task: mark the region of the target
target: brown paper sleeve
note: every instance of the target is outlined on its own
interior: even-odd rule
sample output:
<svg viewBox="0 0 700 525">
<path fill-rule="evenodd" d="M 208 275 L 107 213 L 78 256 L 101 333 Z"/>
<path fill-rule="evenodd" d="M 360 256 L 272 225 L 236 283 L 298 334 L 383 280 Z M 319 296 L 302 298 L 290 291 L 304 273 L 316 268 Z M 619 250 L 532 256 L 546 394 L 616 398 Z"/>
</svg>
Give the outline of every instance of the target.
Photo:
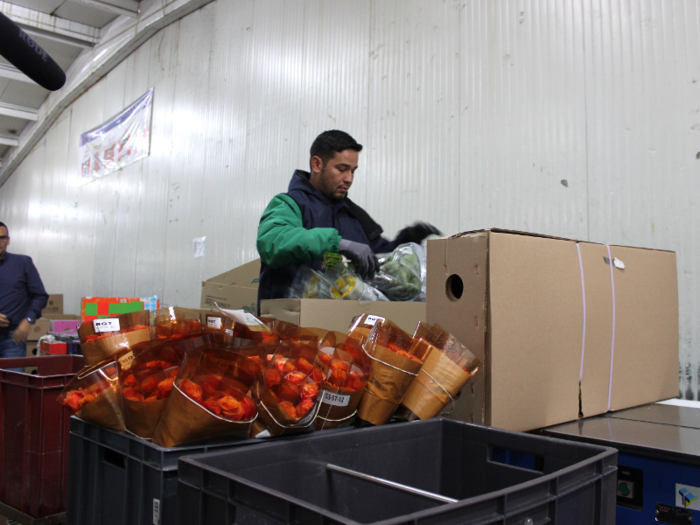
<svg viewBox="0 0 700 525">
<path fill-rule="evenodd" d="M 402 404 L 411 411 L 420 419 L 428 419 L 436 416 L 447 404 L 450 400 L 450 396 L 455 397 L 469 380 L 472 376 L 457 365 L 440 351 L 435 348 L 428 356 L 418 376 L 408 390 Z M 436 380 L 431 379 L 427 374 Z"/>
<path fill-rule="evenodd" d="M 78 411 L 75 416 L 85 421 L 107 428 L 118 431 L 125 431 L 125 424 L 122 412 L 120 400 L 115 388 L 109 387 L 102 392 L 91 402 L 87 404 Z"/>
<path fill-rule="evenodd" d="M 343 421 L 356 412 L 358 406 L 363 395 L 364 390 L 354 391 L 348 391 L 325 385 L 323 389 L 319 395 L 323 395 L 324 391 L 345 396 L 349 396 L 348 405 L 344 406 L 333 405 L 325 402 L 321 403 L 315 425 L 317 430 L 332 429 L 340 425 Z"/>
<path fill-rule="evenodd" d="M 363 420 L 376 425 L 381 425 L 387 422 L 403 399 L 408 388 L 414 380 L 422 364 L 400 355 L 383 346 L 377 345 L 373 353 L 372 370 L 358 409 L 358 416 Z"/>
<path fill-rule="evenodd" d="M 90 366 L 110 358 L 117 352 L 125 348 L 129 348 L 136 344 L 146 341 L 150 339 L 150 334 L 148 329 L 144 329 L 122 334 L 117 334 L 107 338 L 89 342 L 81 345 L 81 350 L 83 354 L 86 366 Z"/>
<path fill-rule="evenodd" d="M 174 385 L 159 421 L 152 436 L 152 442 L 167 448 L 177 446 L 194 444 L 226 438 L 232 440 L 241 440 L 247 438 L 251 421 L 240 422 L 228 420 L 214 415 L 184 394 Z"/>
<path fill-rule="evenodd" d="M 154 401 L 138 401 L 130 400 L 120 396 L 122 399 L 122 405 L 124 409 L 124 418 L 126 429 L 136 435 L 150 440 L 161 416 L 167 400 L 165 399 Z"/>
</svg>

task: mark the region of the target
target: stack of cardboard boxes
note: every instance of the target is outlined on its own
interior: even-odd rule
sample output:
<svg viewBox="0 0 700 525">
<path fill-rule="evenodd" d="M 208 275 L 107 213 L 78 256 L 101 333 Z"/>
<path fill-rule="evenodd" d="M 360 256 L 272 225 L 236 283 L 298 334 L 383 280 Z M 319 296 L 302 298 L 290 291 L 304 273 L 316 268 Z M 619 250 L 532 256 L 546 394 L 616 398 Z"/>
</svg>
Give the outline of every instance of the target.
<svg viewBox="0 0 700 525">
<path fill-rule="evenodd" d="M 63 314 L 63 294 L 50 294 L 47 305 L 42 311 L 41 316 L 30 329 L 27 340 L 27 356 L 31 357 L 39 355 L 42 353 L 57 353 L 59 348 L 49 351 L 48 346 L 45 352 L 39 348 L 39 342 L 41 337 L 53 332 L 77 333 L 77 326 L 80 322 L 80 316 L 69 314 Z M 64 351 L 60 353 L 66 353 L 68 346 L 64 344 Z M 28 369 L 27 373 L 31 373 L 32 369 Z"/>
</svg>

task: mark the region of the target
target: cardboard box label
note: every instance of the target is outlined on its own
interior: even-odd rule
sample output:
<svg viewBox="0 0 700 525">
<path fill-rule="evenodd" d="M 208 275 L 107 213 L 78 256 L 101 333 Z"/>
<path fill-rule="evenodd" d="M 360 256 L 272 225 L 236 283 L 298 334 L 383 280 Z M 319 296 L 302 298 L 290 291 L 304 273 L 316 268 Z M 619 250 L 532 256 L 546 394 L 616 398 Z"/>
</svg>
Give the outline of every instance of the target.
<svg viewBox="0 0 700 525">
<path fill-rule="evenodd" d="M 107 318 L 105 319 L 99 319 L 93 321 L 93 326 L 95 333 L 116 332 L 120 330 L 120 322 L 118 318 Z"/>
</svg>

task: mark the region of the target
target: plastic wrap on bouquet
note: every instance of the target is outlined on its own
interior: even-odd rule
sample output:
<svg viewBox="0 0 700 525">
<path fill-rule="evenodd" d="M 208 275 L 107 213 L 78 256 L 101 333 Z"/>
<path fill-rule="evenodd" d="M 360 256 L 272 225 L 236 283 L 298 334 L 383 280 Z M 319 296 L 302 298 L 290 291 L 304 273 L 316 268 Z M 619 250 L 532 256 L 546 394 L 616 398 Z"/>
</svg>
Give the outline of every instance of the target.
<svg viewBox="0 0 700 525">
<path fill-rule="evenodd" d="M 166 400 L 172 391 L 184 354 L 182 347 L 171 341 L 153 341 L 132 350 L 117 354 L 116 359 L 119 377 L 119 385 L 126 428 L 129 431 L 142 438 L 151 438 L 165 406 Z"/>
<path fill-rule="evenodd" d="M 372 369 L 358 411 L 359 418 L 374 425 L 380 425 L 389 421 L 398 406 L 402 401 L 408 389 L 416 377 L 426 356 L 416 352 L 426 349 L 413 346 L 413 338 L 390 321 L 379 318 L 376 322 L 363 346 L 366 353 L 372 361 Z"/>
<path fill-rule="evenodd" d="M 461 390 L 479 369 L 480 361 L 452 335 L 437 324 L 431 325 L 420 322 L 414 334 L 414 345 L 424 349 L 417 349 L 416 353 L 425 353 L 427 357 L 416 379 L 410 387 L 401 405 L 407 410 L 402 414 L 409 420 L 431 418 L 436 416 Z"/>
<path fill-rule="evenodd" d="M 207 345 L 188 352 L 152 438 L 153 443 L 166 447 L 197 444 L 223 440 L 239 440 L 248 438 L 251 425 L 257 416 L 257 409 L 253 400 L 247 394 L 254 384 L 263 380 L 262 370 L 258 361 L 226 349 Z"/>
<path fill-rule="evenodd" d="M 335 265 L 326 272 L 326 278 L 330 280 L 331 284 L 330 292 L 333 299 L 338 299 L 362 301 L 388 301 L 388 298 L 380 291 L 363 280 L 349 268 L 341 264 Z"/>
<path fill-rule="evenodd" d="M 165 340 L 176 341 L 200 335 L 204 333 L 205 319 L 205 314 L 198 310 L 179 307 L 166 307 L 156 310 L 154 320 L 154 339 L 161 341 Z"/>
<path fill-rule="evenodd" d="M 269 356 L 269 362 L 264 374 L 264 381 L 254 386 L 252 392 L 259 412 L 258 419 L 253 428 L 253 437 L 276 436 L 313 430 L 319 404 L 319 395 L 324 376 L 322 370 L 315 364 L 318 351 L 318 337 L 307 339 L 296 339 L 286 338 L 279 345 L 274 355 Z M 302 328 L 301 334 L 306 335 Z"/>
<path fill-rule="evenodd" d="M 392 301 L 425 301 L 426 272 L 426 249 L 421 245 L 414 243 L 406 243 L 398 246 L 392 252 L 378 255 L 379 270 L 368 283 L 382 292 Z"/>
<path fill-rule="evenodd" d="M 111 358 L 118 352 L 128 349 L 139 343 L 150 340 L 151 336 L 150 325 L 150 311 L 140 311 L 120 315 L 116 317 L 95 319 L 94 321 L 80 323 L 78 333 L 85 362 L 88 367 Z"/>
<path fill-rule="evenodd" d="M 334 346 L 330 344 L 330 336 L 330 332 L 321 347 L 317 359 L 326 377 L 322 387 L 321 398 L 321 403 L 316 421 L 316 430 L 323 430 L 335 428 L 353 418 L 357 413 L 357 408 L 363 395 L 364 391 L 371 369 L 371 361 L 362 349 L 362 340 L 358 339 L 339 336 Z"/>
<path fill-rule="evenodd" d="M 331 299 L 331 283 L 324 273 L 312 269 L 307 266 L 303 265 L 299 269 L 290 287 L 287 291 L 286 296 L 288 298 L 302 299 L 306 298 L 317 299 Z"/>
<path fill-rule="evenodd" d="M 83 369 L 68 383 L 56 400 L 71 410 L 75 416 L 85 421 L 107 428 L 119 431 L 124 431 L 125 427 L 120 400 L 117 391 L 118 386 L 117 367 L 113 359 L 110 359 Z"/>
</svg>

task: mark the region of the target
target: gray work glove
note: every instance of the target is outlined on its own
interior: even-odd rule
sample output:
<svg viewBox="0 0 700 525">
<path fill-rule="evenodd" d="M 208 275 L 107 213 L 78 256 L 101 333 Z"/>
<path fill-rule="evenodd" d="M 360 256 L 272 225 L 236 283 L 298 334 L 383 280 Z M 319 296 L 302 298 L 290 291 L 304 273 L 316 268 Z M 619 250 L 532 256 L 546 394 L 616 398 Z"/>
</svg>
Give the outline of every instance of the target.
<svg viewBox="0 0 700 525">
<path fill-rule="evenodd" d="M 418 222 L 410 226 L 409 226 L 400 231 L 396 238 L 397 244 L 402 244 L 412 242 L 419 244 L 431 234 L 442 235 L 442 233 L 436 227 L 424 222 Z"/>
<path fill-rule="evenodd" d="M 358 274 L 364 279 L 369 278 L 373 278 L 379 266 L 377 258 L 369 246 L 365 244 L 344 239 L 341 239 L 339 243 L 339 252 L 350 260 L 353 264 Z"/>
</svg>

